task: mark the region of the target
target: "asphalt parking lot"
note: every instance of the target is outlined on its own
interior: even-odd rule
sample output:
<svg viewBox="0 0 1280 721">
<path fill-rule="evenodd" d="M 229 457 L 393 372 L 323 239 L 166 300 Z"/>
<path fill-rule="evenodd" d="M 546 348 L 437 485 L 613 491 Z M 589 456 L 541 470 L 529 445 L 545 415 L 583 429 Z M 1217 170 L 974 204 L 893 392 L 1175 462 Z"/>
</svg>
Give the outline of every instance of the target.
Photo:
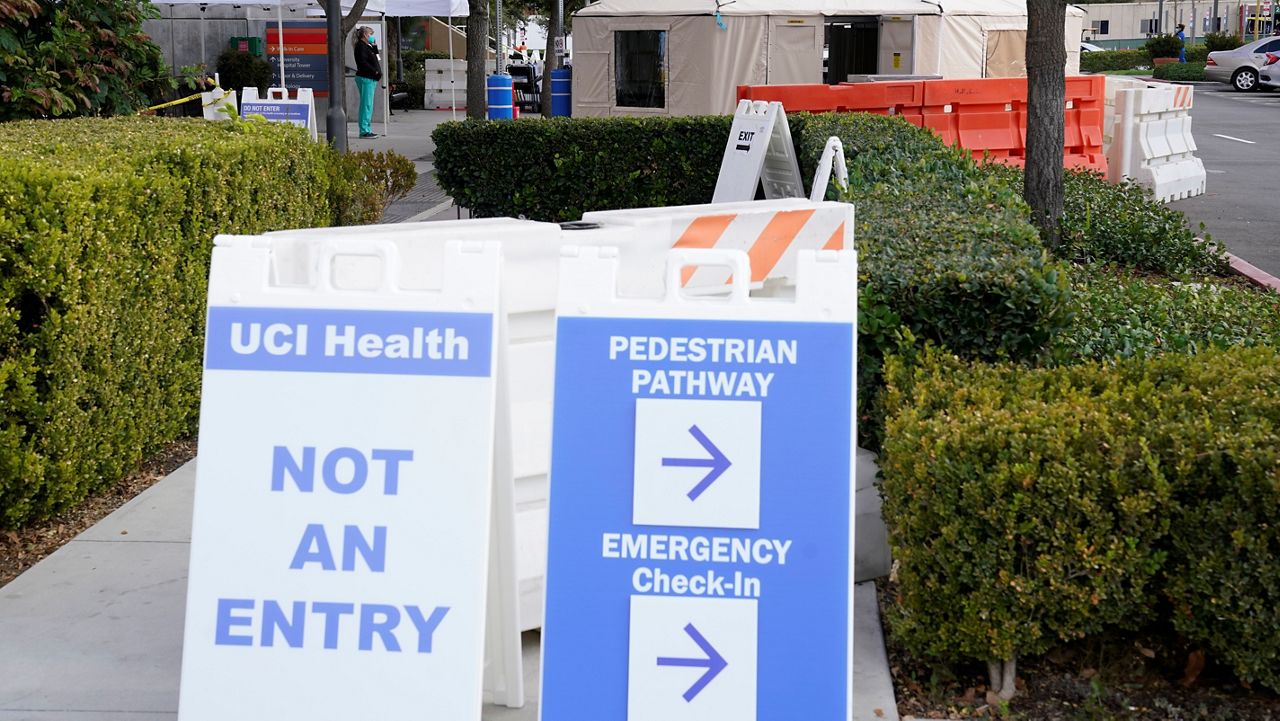
<svg viewBox="0 0 1280 721">
<path fill-rule="evenodd" d="M 1248 93 L 1234 92 L 1225 84 L 1198 84 L 1195 90 L 1192 131 L 1198 150 L 1196 154 L 1203 162 L 1208 175 L 1206 194 L 1172 203 L 1172 207 L 1184 212 L 1193 225 L 1203 223 L 1208 234 L 1225 245 L 1230 252 L 1273 275 L 1280 275 L 1280 92 L 1266 90 Z"/>
</svg>

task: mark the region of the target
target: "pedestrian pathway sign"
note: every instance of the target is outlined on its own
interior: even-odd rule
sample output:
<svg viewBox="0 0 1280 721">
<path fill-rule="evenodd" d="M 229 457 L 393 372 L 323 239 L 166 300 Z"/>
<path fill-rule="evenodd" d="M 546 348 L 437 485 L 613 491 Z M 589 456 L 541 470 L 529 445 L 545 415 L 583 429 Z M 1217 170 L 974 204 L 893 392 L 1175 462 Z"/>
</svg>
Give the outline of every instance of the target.
<svg viewBox="0 0 1280 721">
<path fill-rule="evenodd" d="M 634 300 L 615 296 L 617 257 L 607 249 L 581 248 L 562 259 L 557 342 L 546 613 L 543 642 L 542 721 L 569 721 L 589 709 L 594 717 L 635 721 L 749 721 L 840 720 L 850 718 L 852 655 L 852 487 L 856 265 L 851 250 L 801 253 L 795 299 L 749 299 L 750 267 L 742 251 L 673 251 L 665 300 Z M 728 298 L 685 298 L 678 282 L 686 266 L 705 264 L 728 265 L 733 275 Z"/>
<path fill-rule="evenodd" d="M 496 244 L 451 242 L 444 252 L 444 287 L 436 292 L 401 289 L 395 245 L 384 242 L 323 240 L 307 287 L 275 285 L 272 245 L 257 238 L 218 238 L 211 270 L 199 447 L 179 712 L 180 721 L 311 719 L 479 721 L 481 706 L 495 396 L 494 372 L 499 253 Z M 360 257 L 382 268 L 377 288 L 336 288 L 332 269 Z"/>
</svg>

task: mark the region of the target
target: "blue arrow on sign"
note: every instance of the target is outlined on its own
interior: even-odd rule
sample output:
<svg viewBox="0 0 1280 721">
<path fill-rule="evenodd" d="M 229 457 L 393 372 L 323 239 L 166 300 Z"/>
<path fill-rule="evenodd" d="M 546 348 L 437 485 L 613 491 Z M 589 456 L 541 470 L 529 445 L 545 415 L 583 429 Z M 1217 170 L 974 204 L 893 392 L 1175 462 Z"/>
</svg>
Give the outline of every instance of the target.
<svg viewBox="0 0 1280 721">
<path fill-rule="evenodd" d="M 710 644 L 699 632 L 693 624 L 689 623 L 683 629 L 700 648 L 706 656 L 705 658 L 682 658 L 660 657 L 656 660 L 658 666 L 694 667 L 707 668 L 706 672 L 682 695 L 688 703 L 727 666 L 727 661 Z"/>
<path fill-rule="evenodd" d="M 698 484 L 686 494 L 691 500 L 695 500 L 732 465 L 728 458 L 719 450 L 695 424 L 690 427 L 689 432 L 711 456 L 707 458 L 662 458 L 662 466 L 687 467 L 705 467 L 710 469 Z"/>
</svg>

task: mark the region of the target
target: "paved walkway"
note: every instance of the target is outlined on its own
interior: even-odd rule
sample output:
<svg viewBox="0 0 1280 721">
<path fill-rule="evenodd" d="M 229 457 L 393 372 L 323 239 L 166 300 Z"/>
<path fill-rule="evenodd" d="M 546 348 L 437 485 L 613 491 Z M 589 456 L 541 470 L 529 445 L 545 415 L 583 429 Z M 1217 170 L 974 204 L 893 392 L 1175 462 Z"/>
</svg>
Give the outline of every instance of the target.
<svg viewBox="0 0 1280 721">
<path fill-rule="evenodd" d="M 0 721 L 52 721 L 56 719 L 119 721 L 162 721 L 176 718 L 195 470 L 194 460 L 168 476 L 0 590 Z M 442 220 L 456 217 L 456 211 L 435 185 L 432 176 L 430 130 L 450 117 L 449 112 L 397 112 L 385 137 L 372 140 L 351 139 L 351 149 L 396 150 L 417 162 L 421 178 L 415 193 L 388 210 L 387 219 Z M 858 585 L 855 603 L 855 720 L 898 719 L 871 583 Z M 872 458 L 859 454 L 857 562 L 861 575 L 874 566 L 880 574 L 887 567 Z M 538 718 L 539 634 L 532 632 L 524 635 L 525 708 L 515 710 L 486 705 L 483 721 L 534 721 Z M 587 708 L 582 718 L 595 718 Z"/>
</svg>

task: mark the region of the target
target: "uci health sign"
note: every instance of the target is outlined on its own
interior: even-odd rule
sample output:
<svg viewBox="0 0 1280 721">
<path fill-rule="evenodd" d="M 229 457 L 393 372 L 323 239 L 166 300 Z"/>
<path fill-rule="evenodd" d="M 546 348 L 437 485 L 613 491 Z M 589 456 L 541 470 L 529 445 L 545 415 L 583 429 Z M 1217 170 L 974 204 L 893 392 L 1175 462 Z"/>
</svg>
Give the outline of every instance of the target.
<svg viewBox="0 0 1280 721">
<path fill-rule="evenodd" d="M 199 451 L 179 717 L 183 721 L 239 719 L 480 719 L 493 442 L 495 330 L 499 258 L 496 246 L 450 244 L 444 255 L 446 287 L 438 292 L 401 291 L 394 245 L 330 242 L 317 246 L 310 287 L 275 287 L 272 246 L 260 239 L 220 238 L 215 249 L 210 281 Z M 343 256 L 364 257 L 382 267 L 380 285 L 356 291 L 336 288 L 328 275 Z"/>
<path fill-rule="evenodd" d="M 856 263 L 850 250 L 801 253 L 795 300 L 748 298 L 748 257 L 740 251 L 674 251 L 668 269 L 668 296 L 662 301 L 621 300 L 613 294 L 617 258 L 593 249 L 582 249 L 562 262 L 557 347 L 542 701 L 542 721 L 570 721 L 589 708 L 596 717 L 632 721 L 754 721 L 837 720 L 851 718 L 852 490 Z M 678 282 L 686 266 L 727 266 L 733 277 L 729 298 L 683 298 Z"/>
</svg>

